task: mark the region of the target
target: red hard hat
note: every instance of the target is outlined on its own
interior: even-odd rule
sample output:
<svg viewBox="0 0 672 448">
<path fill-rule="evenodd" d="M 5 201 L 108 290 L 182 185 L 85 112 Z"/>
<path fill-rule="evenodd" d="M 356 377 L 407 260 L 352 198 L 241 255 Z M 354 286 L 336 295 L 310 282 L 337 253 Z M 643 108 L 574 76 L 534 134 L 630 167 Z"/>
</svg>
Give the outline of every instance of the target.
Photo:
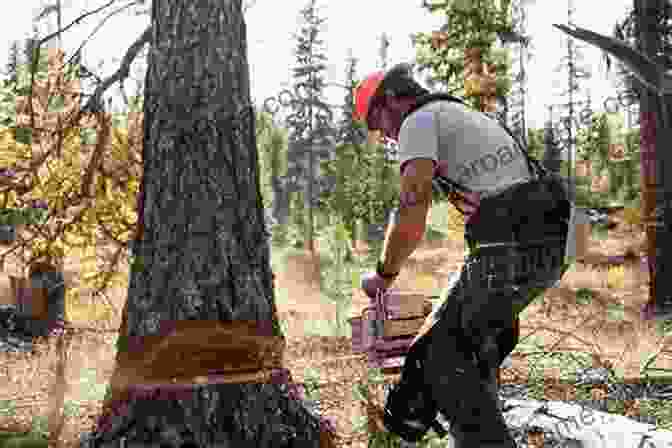
<svg viewBox="0 0 672 448">
<path fill-rule="evenodd" d="M 366 77 L 355 89 L 354 95 L 355 105 L 354 118 L 365 122 L 368 114 L 371 98 L 374 96 L 380 84 L 383 80 L 385 76 L 385 71 L 378 71 Z"/>
</svg>

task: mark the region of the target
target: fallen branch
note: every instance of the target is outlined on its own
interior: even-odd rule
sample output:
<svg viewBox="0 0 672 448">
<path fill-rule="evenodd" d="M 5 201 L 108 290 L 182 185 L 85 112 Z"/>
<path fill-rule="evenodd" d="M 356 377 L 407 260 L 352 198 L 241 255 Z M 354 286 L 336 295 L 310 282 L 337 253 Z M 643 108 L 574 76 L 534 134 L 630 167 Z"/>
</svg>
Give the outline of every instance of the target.
<svg viewBox="0 0 672 448">
<path fill-rule="evenodd" d="M 568 446 L 566 441 L 573 440 L 579 442 L 578 446 L 587 447 L 659 447 L 672 445 L 672 431 L 656 430 L 655 425 L 641 423 L 633 419 L 621 415 L 598 411 L 584 406 L 557 401 L 515 400 L 505 400 L 504 411 L 505 420 L 510 429 L 521 431 L 525 433 L 540 429 L 551 437 L 565 443 L 563 446 Z"/>
<path fill-rule="evenodd" d="M 564 342 L 565 340 L 570 338 L 575 340 L 589 347 L 595 348 L 600 352 L 602 351 L 600 346 L 590 341 L 584 339 L 571 332 L 553 328 L 549 328 L 544 326 L 532 326 L 520 325 L 521 329 L 542 330 L 557 333 L 565 337 L 558 342 L 554 343 L 553 347 L 557 347 L 560 342 Z M 550 349 L 549 353 L 553 351 Z"/>
</svg>

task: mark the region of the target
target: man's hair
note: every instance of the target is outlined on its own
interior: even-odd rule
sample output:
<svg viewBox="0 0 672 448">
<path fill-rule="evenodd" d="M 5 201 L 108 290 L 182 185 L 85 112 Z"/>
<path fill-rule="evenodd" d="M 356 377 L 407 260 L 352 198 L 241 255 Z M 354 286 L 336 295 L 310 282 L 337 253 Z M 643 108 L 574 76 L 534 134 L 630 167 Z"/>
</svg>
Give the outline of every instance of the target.
<svg viewBox="0 0 672 448">
<path fill-rule="evenodd" d="M 431 93 L 414 80 L 411 65 L 405 63 L 401 63 L 394 66 L 387 72 L 379 88 L 378 93 L 382 95 L 388 92 L 397 97 L 414 97 L 421 96 Z"/>
</svg>

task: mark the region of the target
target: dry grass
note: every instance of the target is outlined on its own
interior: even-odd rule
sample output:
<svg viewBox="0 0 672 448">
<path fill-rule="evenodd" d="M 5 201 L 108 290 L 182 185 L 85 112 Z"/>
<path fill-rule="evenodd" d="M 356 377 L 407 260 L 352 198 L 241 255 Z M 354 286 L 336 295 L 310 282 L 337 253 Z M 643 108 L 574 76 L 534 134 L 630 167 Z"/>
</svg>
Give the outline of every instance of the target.
<svg viewBox="0 0 672 448">
<path fill-rule="evenodd" d="M 672 359 L 652 325 L 639 321 L 638 307 L 648 298 L 647 277 L 628 267 L 578 263 L 566 274 L 559 286 L 549 291 L 543 302 L 534 302 L 525 312 L 522 320 L 521 339 L 534 334 L 547 349 L 568 350 L 589 350 L 612 362 L 617 371 L 626 376 L 637 376 L 642 359 L 656 349 L 663 352 L 655 367 L 672 368 Z M 327 415 L 335 418 L 341 446 L 366 446 L 367 435 L 353 432 L 353 419 L 361 418 L 366 412 L 352 397 L 352 388 L 369 372 L 365 356 L 352 353 L 349 338 L 313 336 L 307 334 L 307 322 L 323 322 L 335 319 L 335 307 L 320 296 L 313 269 L 305 259 L 295 256 L 277 274 L 275 285 L 279 317 L 284 321 L 288 345 L 285 360 L 297 382 L 307 381 L 313 372 L 319 379 L 322 407 Z M 94 417 L 99 414 L 104 391 L 114 367 L 116 332 L 120 324 L 119 312 L 126 297 L 126 289 L 120 288 L 112 293 L 113 310 L 83 291 L 79 299 L 68 298 L 68 318 L 75 324 L 102 328 L 100 333 L 88 331 L 74 335 L 67 352 L 65 405 L 67 412 L 61 437 L 64 446 L 74 447 L 80 433 L 89 429 Z M 35 416 L 46 415 L 56 378 L 54 373 L 58 358 L 53 344 L 43 346 L 32 356 L 0 353 L 0 400 L 13 400 L 17 408 L 11 417 L 0 413 L 0 429 L 29 430 Z M 417 251 L 402 272 L 395 287 L 432 295 L 445 286 L 447 274 L 460 268 L 464 251 L 463 242 L 457 241 L 433 242 Z M 621 254 L 625 248 L 641 246 L 641 235 L 615 232 L 606 241 L 591 241 L 592 261 L 603 260 L 606 255 Z M 522 355 L 514 354 L 513 367 L 503 372 L 503 381 L 525 381 L 528 369 L 527 361 Z M 593 291 L 593 298 L 586 304 L 578 304 L 576 292 L 583 287 Z M 352 300 L 353 312 L 366 305 L 368 301 L 358 290 Z M 555 385 L 554 394 L 572 394 Z M 549 379 L 558 376 L 557 372 L 548 370 Z M 621 306 L 622 311 L 614 312 L 612 308 Z M 75 270 L 75 261 L 68 269 Z"/>
<path fill-rule="evenodd" d="M 357 434 L 352 431 L 352 419 L 361 416 L 361 410 L 349 391 L 366 373 L 368 367 L 364 356 L 352 354 L 349 338 L 306 336 L 307 323 L 334 321 L 333 304 L 321 302 L 316 287 L 313 271 L 302 257 L 294 257 L 276 277 L 276 291 L 279 317 L 283 320 L 288 343 L 284 361 L 298 384 L 305 381 L 311 367 L 320 379 L 320 392 L 321 408 L 334 420 L 340 439 L 340 446 L 365 447 L 367 438 L 365 434 Z M 100 414 L 103 396 L 115 366 L 117 330 L 121 322 L 119 313 L 126 298 L 126 289 L 118 288 L 111 293 L 112 308 L 100 300 L 93 299 L 84 291 L 78 295 L 69 295 L 66 305 L 68 318 L 73 325 L 101 330 L 80 332 L 74 335 L 67 350 L 65 376 L 65 412 L 60 442 L 62 447 L 75 447 L 80 434 L 91 429 L 94 419 Z M 55 373 L 59 361 L 54 340 L 39 346 L 34 354 L 13 354 L 0 352 L 0 402 L 11 399 L 16 410 L 9 415 L 0 414 L 0 431 L 29 432 L 35 425 L 34 416 L 47 416 L 55 386 L 60 382 Z"/>
<path fill-rule="evenodd" d="M 623 255 L 629 251 L 641 256 L 645 238 L 641 232 L 629 230 L 627 225 L 621 224 L 604 240 L 592 239 L 589 244 L 589 254 L 583 263 L 576 263 L 565 275 L 558 286 L 549 290 L 541 300 L 535 302 L 526 309 L 522 316 L 521 340 L 531 335 L 537 336 L 546 349 L 574 350 L 595 352 L 613 363 L 615 370 L 627 378 L 639 377 L 642 362 L 655 350 L 661 351 L 661 356 L 653 365 L 658 368 L 672 369 L 672 347 L 658 334 L 654 324 L 640 321 L 639 308 L 648 298 L 648 274 L 640 269 L 639 260 L 632 262 L 626 260 L 625 264 L 614 264 L 610 256 Z M 446 273 L 457 270 L 461 265 L 461 248 L 453 247 L 451 255 L 432 248 L 412 256 L 408 274 L 398 279 L 405 289 L 421 292 L 436 291 L 428 279 L 429 274 L 439 279 L 446 278 Z M 523 376 L 527 369 L 527 360 L 514 353 L 513 369 Z M 578 304 L 577 294 L 581 289 L 592 291 L 593 299 L 587 304 Z"/>
</svg>

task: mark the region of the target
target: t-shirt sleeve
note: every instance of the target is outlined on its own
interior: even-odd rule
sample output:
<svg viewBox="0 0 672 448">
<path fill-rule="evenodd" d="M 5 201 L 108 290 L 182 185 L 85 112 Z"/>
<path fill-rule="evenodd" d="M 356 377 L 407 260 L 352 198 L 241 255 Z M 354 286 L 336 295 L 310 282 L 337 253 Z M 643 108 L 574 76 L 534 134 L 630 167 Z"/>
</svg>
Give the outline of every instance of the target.
<svg viewBox="0 0 672 448">
<path fill-rule="evenodd" d="M 403 170 L 406 162 L 418 158 L 429 158 L 438 163 L 438 137 L 436 132 L 435 116 L 433 112 L 421 111 L 414 112 L 405 120 L 400 130 L 398 150 L 401 173 Z"/>
</svg>

